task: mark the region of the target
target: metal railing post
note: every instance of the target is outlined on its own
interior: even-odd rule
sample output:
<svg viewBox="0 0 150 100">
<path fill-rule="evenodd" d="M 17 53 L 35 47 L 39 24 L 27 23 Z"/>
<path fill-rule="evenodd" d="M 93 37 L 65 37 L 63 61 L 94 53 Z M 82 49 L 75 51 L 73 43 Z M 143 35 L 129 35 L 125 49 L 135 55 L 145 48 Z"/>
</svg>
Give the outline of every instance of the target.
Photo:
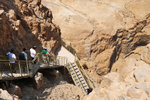
<svg viewBox="0 0 150 100">
<path fill-rule="evenodd" d="M 0 71 L 0 79 L 3 79 L 2 75 L 2 71 Z"/>
<path fill-rule="evenodd" d="M 29 76 L 29 63 L 27 59 L 26 61 L 27 73 Z"/>
<path fill-rule="evenodd" d="M 18 62 L 20 74 L 22 76 L 21 66 L 20 61 L 20 59 Z"/>
<path fill-rule="evenodd" d="M 12 71 L 12 67 L 10 63 L 9 62 L 9 66 L 11 73 L 12 77 L 13 76 Z"/>
</svg>

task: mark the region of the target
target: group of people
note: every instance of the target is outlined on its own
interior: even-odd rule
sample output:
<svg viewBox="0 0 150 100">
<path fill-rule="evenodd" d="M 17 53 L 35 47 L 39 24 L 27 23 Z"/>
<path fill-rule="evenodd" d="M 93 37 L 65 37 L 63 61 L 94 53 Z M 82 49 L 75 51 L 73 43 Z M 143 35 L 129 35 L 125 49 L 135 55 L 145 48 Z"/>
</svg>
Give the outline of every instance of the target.
<svg viewBox="0 0 150 100">
<path fill-rule="evenodd" d="M 11 65 L 11 67 L 12 69 L 14 65 L 15 67 L 15 61 L 18 60 L 28 60 L 28 56 L 26 52 L 26 48 L 23 48 L 21 52 L 19 54 L 18 59 L 16 56 L 14 52 L 14 49 L 11 49 L 6 55 L 8 56 L 10 65 Z M 47 50 L 46 46 L 42 51 L 41 54 L 42 52 L 42 57 L 44 62 L 46 62 L 48 56 L 50 56 L 52 52 L 51 50 Z M 32 60 L 34 60 L 37 56 L 37 55 L 41 53 L 37 53 L 36 48 L 38 47 L 34 46 L 30 49 L 30 55 Z M 33 63 L 35 64 L 37 62 L 34 61 Z"/>
</svg>

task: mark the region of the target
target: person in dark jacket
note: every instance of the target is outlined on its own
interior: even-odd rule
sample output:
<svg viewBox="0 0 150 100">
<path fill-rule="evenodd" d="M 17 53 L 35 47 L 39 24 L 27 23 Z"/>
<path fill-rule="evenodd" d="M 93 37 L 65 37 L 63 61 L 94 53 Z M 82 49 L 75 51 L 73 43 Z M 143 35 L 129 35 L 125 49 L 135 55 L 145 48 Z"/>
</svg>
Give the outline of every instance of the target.
<svg viewBox="0 0 150 100">
<path fill-rule="evenodd" d="M 26 66 L 26 60 L 28 59 L 27 54 L 25 51 L 26 51 L 26 48 L 23 48 L 21 53 L 19 53 L 19 60 L 21 60 L 20 63 L 21 63 L 21 67 L 23 70 L 23 72 L 25 72 Z"/>
<path fill-rule="evenodd" d="M 27 60 L 28 59 L 27 54 L 25 51 L 26 51 L 26 48 L 23 48 L 22 52 L 19 54 L 19 60 Z"/>
</svg>

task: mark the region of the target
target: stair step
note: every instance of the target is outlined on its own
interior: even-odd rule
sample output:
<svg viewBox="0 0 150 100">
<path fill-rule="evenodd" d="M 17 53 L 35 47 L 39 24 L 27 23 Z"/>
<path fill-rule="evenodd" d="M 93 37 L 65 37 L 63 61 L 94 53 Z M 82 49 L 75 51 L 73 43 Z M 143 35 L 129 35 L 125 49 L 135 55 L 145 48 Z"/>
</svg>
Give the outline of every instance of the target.
<svg viewBox="0 0 150 100">
<path fill-rule="evenodd" d="M 78 82 L 75 83 L 78 85 L 80 85 L 80 83 Z"/>
<path fill-rule="evenodd" d="M 74 67 L 76 67 L 76 65 L 71 65 Z"/>
<path fill-rule="evenodd" d="M 82 84 L 84 88 L 86 86 L 88 86 L 86 84 Z"/>
<path fill-rule="evenodd" d="M 84 79 L 81 78 L 77 78 L 82 82 L 84 82 Z"/>
<path fill-rule="evenodd" d="M 78 76 L 82 74 L 79 73 L 76 73 Z"/>
<path fill-rule="evenodd" d="M 77 68 L 78 70 L 78 67 L 77 66 L 73 66 L 73 68 Z"/>
<path fill-rule="evenodd" d="M 84 89 L 86 92 L 88 88 L 89 88 L 83 76 L 82 77 L 82 72 L 81 74 L 80 70 L 76 64 L 72 63 L 72 64 L 68 66 L 68 69 L 73 79 L 75 84 L 82 89 Z"/>
<path fill-rule="evenodd" d="M 72 66 L 76 66 L 76 64 L 71 64 Z"/>
<path fill-rule="evenodd" d="M 78 77 L 79 79 L 83 79 L 83 77 L 79 75 Z"/>
<path fill-rule="evenodd" d="M 77 68 L 73 68 L 75 70 L 79 70 Z"/>
<path fill-rule="evenodd" d="M 76 73 L 80 72 L 78 71 L 80 70 L 75 70 Z"/>
</svg>

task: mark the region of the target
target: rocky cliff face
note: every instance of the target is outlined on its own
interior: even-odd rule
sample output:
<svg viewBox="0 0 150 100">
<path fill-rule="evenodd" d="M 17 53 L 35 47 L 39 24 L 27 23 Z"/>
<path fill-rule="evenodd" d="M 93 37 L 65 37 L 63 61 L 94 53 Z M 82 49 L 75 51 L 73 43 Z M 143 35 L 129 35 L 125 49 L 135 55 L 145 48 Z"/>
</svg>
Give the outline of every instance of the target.
<svg viewBox="0 0 150 100">
<path fill-rule="evenodd" d="M 148 45 L 136 48 L 131 54 L 127 56 L 122 59 L 120 59 L 113 65 L 111 73 L 107 74 L 101 82 L 100 86 L 93 91 L 90 95 L 84 98 L 84 100 L 99 100 L 99 98 L 102 100 L 149 100 L 150 98 L 150 79 L 149 75 L 150 71 L 149 59 L 150 55 L 149 52 L 150 48 L 150 44 L 148 44 Z"/>
<path fill-rule="evenodd" d="M 38 47 L 38 51 L 39 50 L 43 47 L 51 48 L 57 49 L 60 44 L 60 33 L 59 28 L 58 28 L 53 24 L 52 19 L 52 14 L 50 10 L 42 5 L 40 0 L 0 0 L 0 44 L 1 48 L 0 49 L 1 55 L 4 55 L 6 51 L 7 53 L 11 47 L 12 48 L 16 49 L 16 52 L 20 52 L 24 46 L 25 47 L 28 49 L 35 45 Z M 54 47 L 55 44 L 55 48 Z"/>
<path fill-rule="evenodd" d="M 62 38 L 74 47 L 82 61 L 86 63 L 90 72 L 95 72 L 99 75 L 103 75 L 109 72 L 112 67 L 114 62 L 123 57 L 129 53 L 133 50 L 140 46 L 143 46 L 149 43 L 150 37 L 149 30 L 150 32 L 150 9 L 149 4 L 150 6 L 150 1 L 148 0 L 111 0 L 43 0 L 42 3 L 49 8 L 51 8 L 54 16 L 54 22 L 59 25 L 61 30 Z"/>
</svg>

